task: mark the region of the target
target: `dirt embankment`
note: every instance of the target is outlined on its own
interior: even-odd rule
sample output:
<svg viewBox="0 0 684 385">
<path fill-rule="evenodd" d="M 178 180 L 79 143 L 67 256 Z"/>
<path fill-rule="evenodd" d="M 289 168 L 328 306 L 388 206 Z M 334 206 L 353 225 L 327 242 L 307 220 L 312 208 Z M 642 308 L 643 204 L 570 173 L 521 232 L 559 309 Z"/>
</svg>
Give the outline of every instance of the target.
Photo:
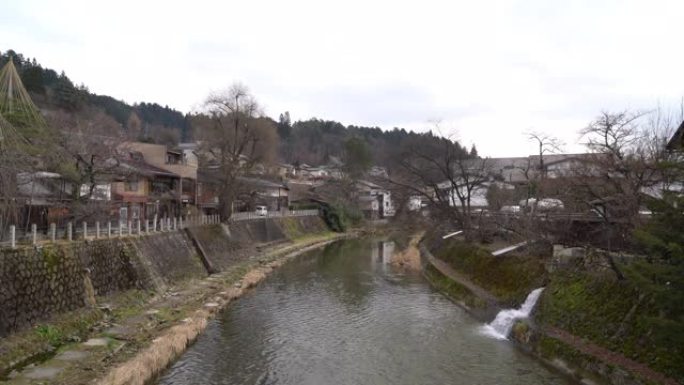
<svg viewBox="0 0 684 385">
<path fill-rule="evenodd" d="M 419 244 L 424 235 L 425 231 L 420 231 L 412 236 L 407 247 L 403 250 L 392 255 L 391 260 L 391 264 L 418 271 L 421 270 L 421 259 L 420 255 Z"/>
</svg>

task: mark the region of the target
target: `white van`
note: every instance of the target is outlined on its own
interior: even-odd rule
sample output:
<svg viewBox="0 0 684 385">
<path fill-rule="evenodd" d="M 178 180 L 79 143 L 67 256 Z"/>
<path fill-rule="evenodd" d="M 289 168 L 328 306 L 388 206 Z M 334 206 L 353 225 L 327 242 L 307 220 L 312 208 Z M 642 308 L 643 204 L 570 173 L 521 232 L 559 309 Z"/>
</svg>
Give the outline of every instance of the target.
<svg viewBox="0 0 684 385">
<path fill-rule="evenodd" d="M 500 211 L 501 213 L 512 214 L 517 214 L 521 212 L 521 210 L 520 206 L 508 205 L 501 207 Z"/>
</svg>

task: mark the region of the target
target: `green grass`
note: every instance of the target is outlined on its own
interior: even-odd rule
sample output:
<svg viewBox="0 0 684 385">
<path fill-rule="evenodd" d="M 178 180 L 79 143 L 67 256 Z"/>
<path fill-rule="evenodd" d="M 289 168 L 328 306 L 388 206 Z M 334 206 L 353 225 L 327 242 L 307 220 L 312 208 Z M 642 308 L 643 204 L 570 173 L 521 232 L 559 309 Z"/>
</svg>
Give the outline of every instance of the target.
<svg viewBox="0 0 684 385">
<path fill-rule="evenodd" d="M 452 280 L 445 276 L 434 267 L 428 263 L 424 271 L 425 276 L 436 289 L 442 292 L 454 301 L 461 302 L 471 308 L 485 308 L 487 305 L 485 301 L 475 295 L 467 288 Z"/>
<path fill-rule="evenodd" d="M 657 302 L 644 293 L 635 282 L 627 280 L 619 281 L 610 275 L 579 271 L 572 272 L 564 271 L 553 274 L 538 306 L 535 317 L 538 323 L 553 325 L 642 363 L 684 383 L 684 320 L 670 320 L 663 317 Z M 543 351 L 549 351 L 552 347 L 542 345 Z"/>
<path fill-rule="evenodd" d="M 291 218 L 285 217 L 280 219 L 280 223 L 285 234 L 289 239 L 295 239 L 305 234 L 299 223 L 296 218 Z"/>
<path fill-rule="evenodd" d="M 537 257 L 512 255 L 495 257 L 491 255 L 489 251 L 477 245 L 456 240 L 450 240 L 433 253 L 436 257 L 450 264 L 453 268 L 469 277 L 472 281 L 487 290 L 499 299 L 503 305 L 516 306 L 522 303 L 531 290 L 544 284 L 546 273 L 542 259 Z"/>
<path fill-rule="evenodd" d="M 12 367 L 18 367 L 41 360 L 52 355 L 58 349 L 70 343 L 71 337 L 83 338 L 87 336 L 92 325 L 102 319 L 102 311 L 88 309 L 81 309 L 55 317 L 49 324 L 42 324 L 30 329 L 19 332 L 0 340 L 0 380 Z"/>
<path fill-rule="evenodd" d="M 53 346 L 59 346 L 64 338 L 62 331 L 56 327 L 52 325 L 38 325 L 35 330 L 39 337 L 48 343 Z"/>
</svg>

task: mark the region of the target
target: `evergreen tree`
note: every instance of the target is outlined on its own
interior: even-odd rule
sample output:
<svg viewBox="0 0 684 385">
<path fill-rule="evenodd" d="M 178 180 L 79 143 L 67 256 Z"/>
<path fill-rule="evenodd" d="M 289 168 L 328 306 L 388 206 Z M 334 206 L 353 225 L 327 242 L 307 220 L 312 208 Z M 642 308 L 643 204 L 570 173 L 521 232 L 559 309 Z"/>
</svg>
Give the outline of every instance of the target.
<svg viewBox="0 0 684 385">
<path fill-rule="evenodd" d="M 40 66 L 30 65 L 32 66 L 25 67 L 21 74 L 22 81 L 25 87 L 28 91 L 33 92 L 40 94 L 44 94 L 45 92 L 44 82 L 43 75 L 43 70 Z"/>
<path fill-rule="evenodd" d="M 290 137 L 292 129 L 290 116 L 289 111 L 280 114 L 278 123 L 277 124 L 277 128 L 278 134 L 281 139 L 286 140 Z"/>
<path fill-rule="evenodd" d="M 348 174 L 353 178 L 357 178 L 361 176 L 370 169 L 372 162 L 372 155 L 368 146 L 364 140 L 358 137 L 352 137 L 346 140 L 344 148 L 345 148 L 345 168 Z"/>
<path fill-rule="evenodd" d="M 473 158 L 477 158 L 479 156 L 475 144 L 472 144 L 471 148 L 469 152 L 469 156 Z"/>
<path fill-rule="evenodd" d="M 68 77 L 62 71 L 53 89 L 54 93 L 53 96 L 55 104 L 59 107 L 69 111 L 76 111 L 81 107 L 83 100 L 80 93 L 76 88 Z"/>
<path fill-rule="evenodd" d="M 646 202 L 652 214 L 650 220 L 633 234 L 646 257 L 637 259 L 626 267 L 625 272 L 642 294 L 648 297 L 655 308 L 653 315 L 648 318 L 658 339 L 673 341 L 675 345 L 684 346 L 684 336 L 681 331 L 684 326 L 684 194 L 680 191 L 684 177 L 684 159 L 673 153 L 675 159 L 662 162 L 662 175 L 674 182 L 674 188 L 664 190 L 661 197 L 649 197 Z"/>
</svg>

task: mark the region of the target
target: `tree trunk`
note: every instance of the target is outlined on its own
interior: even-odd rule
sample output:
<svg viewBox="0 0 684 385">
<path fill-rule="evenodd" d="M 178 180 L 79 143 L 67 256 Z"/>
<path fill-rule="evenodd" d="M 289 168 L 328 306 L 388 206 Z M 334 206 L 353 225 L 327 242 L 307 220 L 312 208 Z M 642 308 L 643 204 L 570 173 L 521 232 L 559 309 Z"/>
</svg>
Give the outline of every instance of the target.
<svg viewBox="0 0 684 385">
<path fill-rule="evenodd" d="M 618 267 L 614 260 L 611 254 L 612 245 L 611 247 L 613 233 L 612 228 L 608 223 L 605 233 L 607 234 L 607 251 L 605 255 L 609 265 L 611 269 L 616 275 L 617 279 L 621 281 L 625 279 L 624 275 Z"/>
</svg>

